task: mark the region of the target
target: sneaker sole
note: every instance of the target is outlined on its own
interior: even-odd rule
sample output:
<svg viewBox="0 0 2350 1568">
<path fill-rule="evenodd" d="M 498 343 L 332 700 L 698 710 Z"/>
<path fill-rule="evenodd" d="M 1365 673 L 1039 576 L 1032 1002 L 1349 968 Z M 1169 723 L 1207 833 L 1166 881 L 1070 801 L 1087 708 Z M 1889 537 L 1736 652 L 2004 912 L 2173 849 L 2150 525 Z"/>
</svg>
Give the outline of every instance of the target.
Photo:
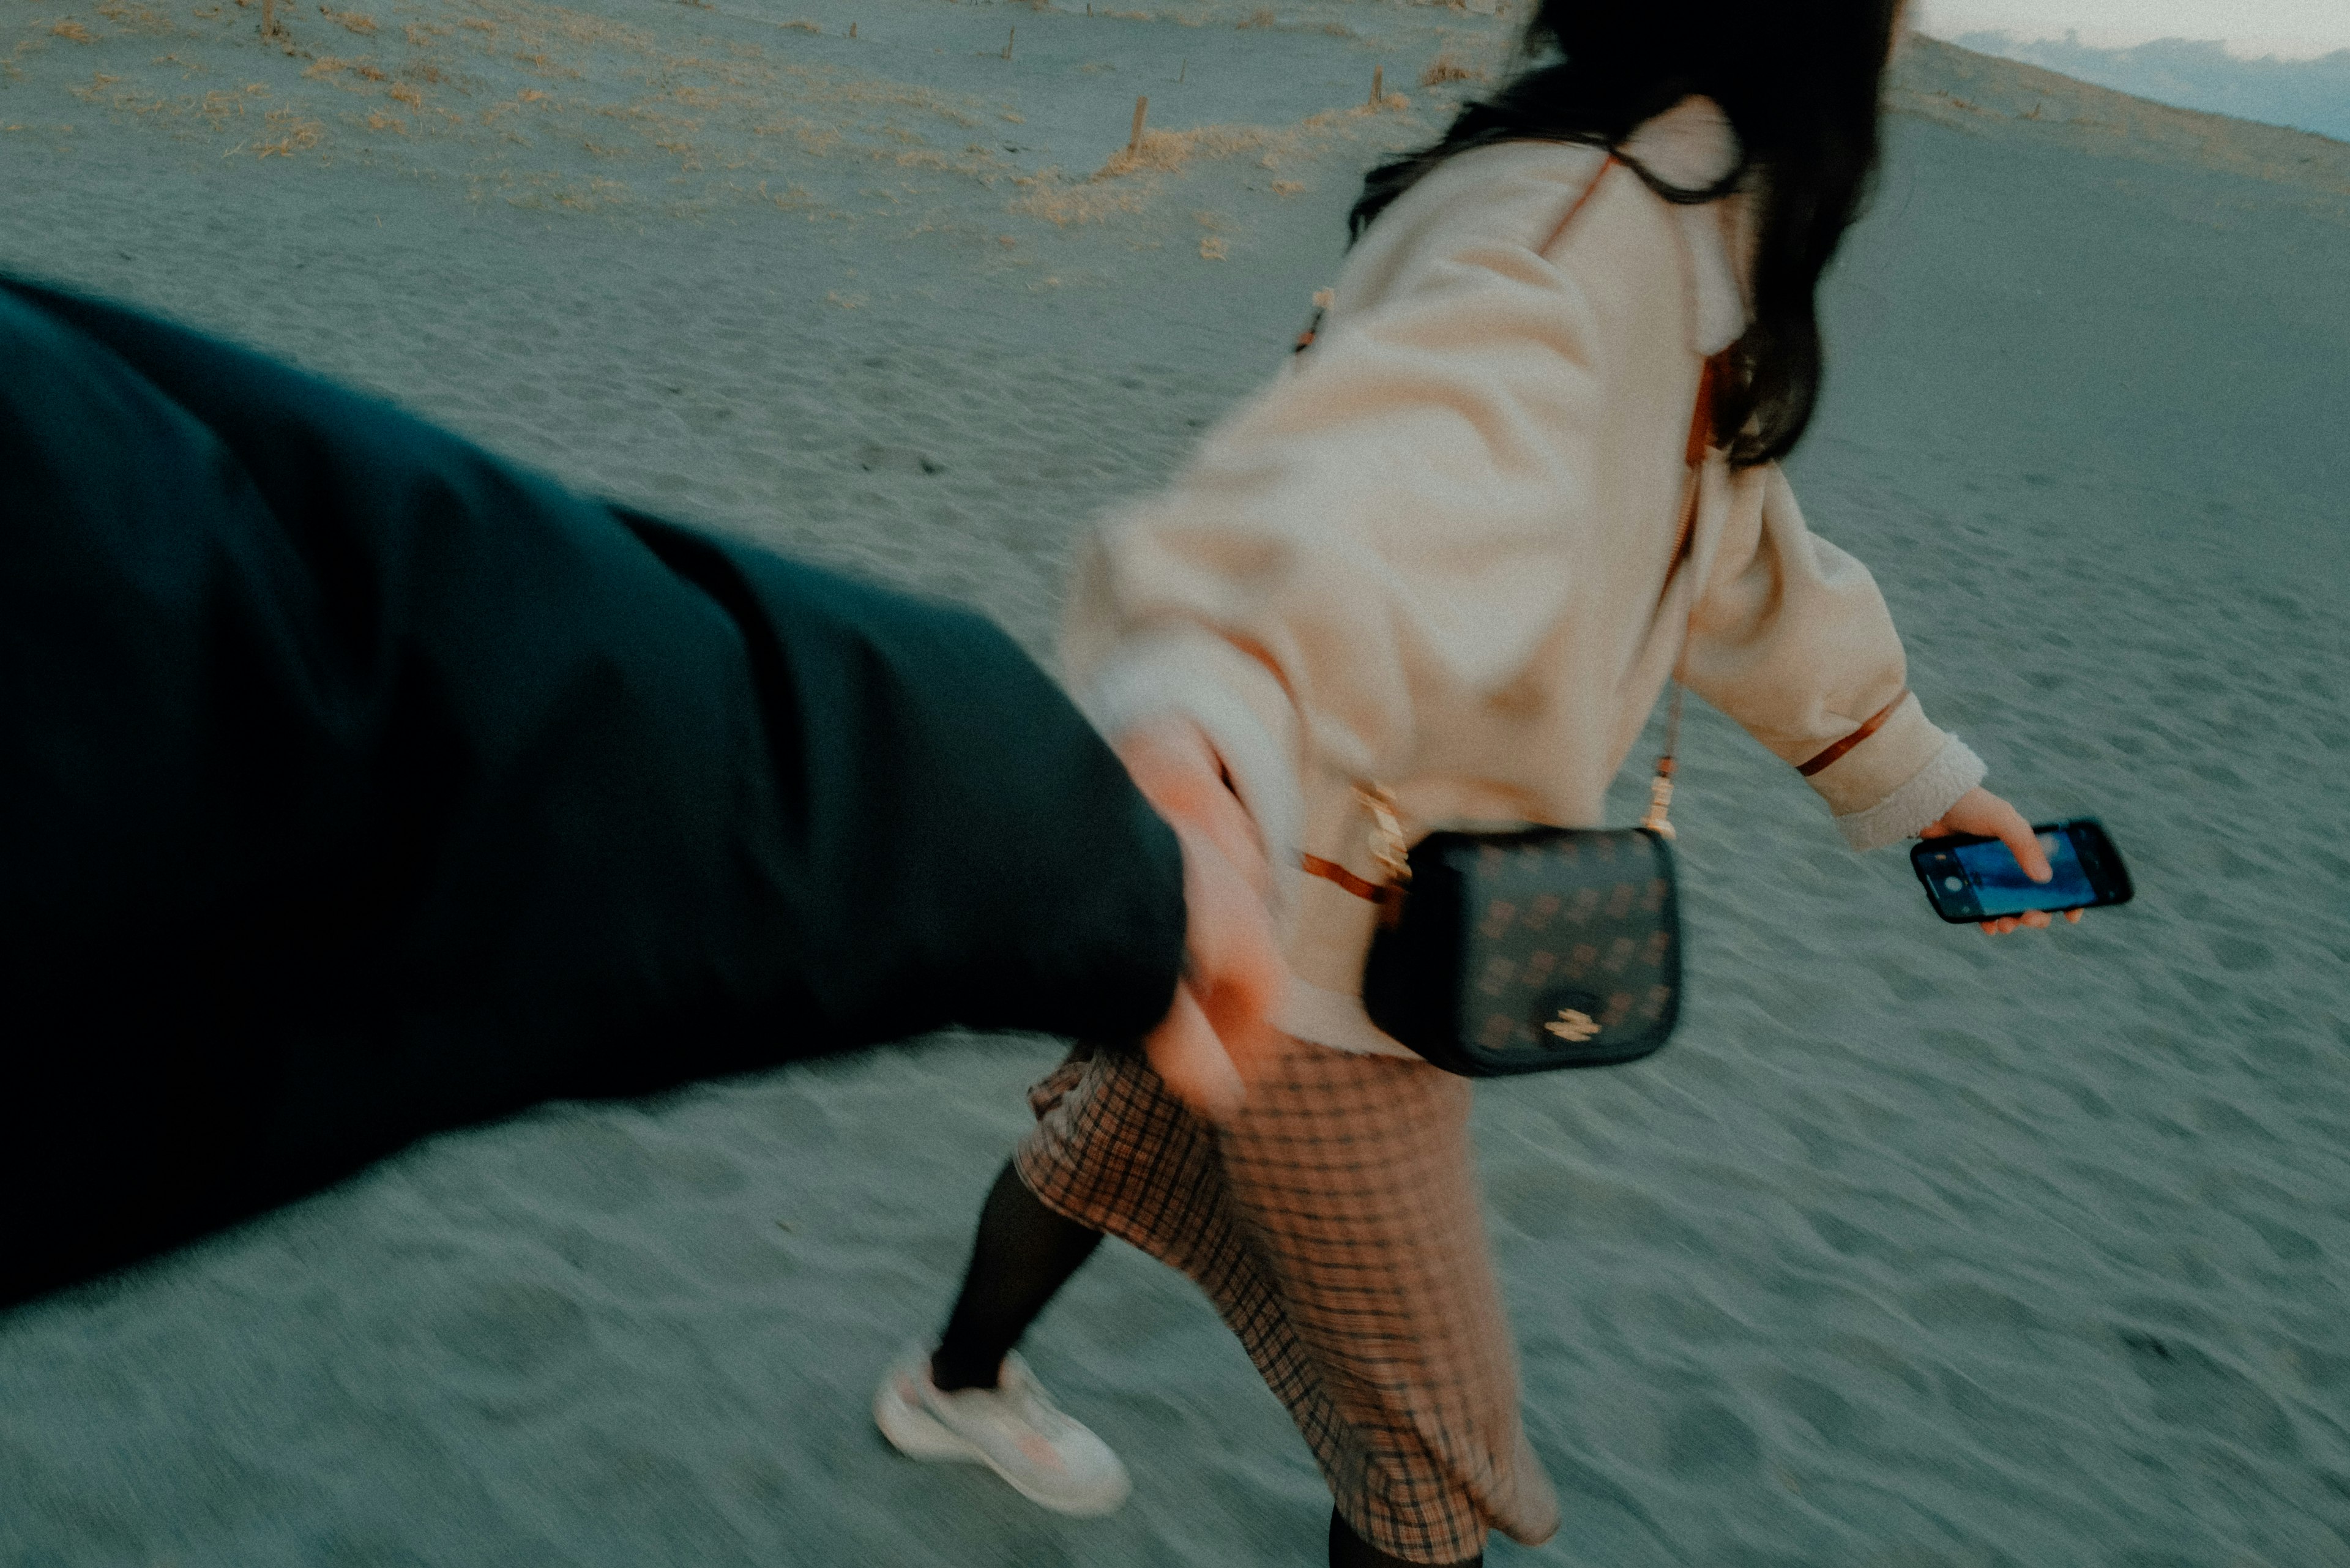
<svg viewBox="0 0 2350 1568">
<path fill-rule="evenodd" d="M 1030 1501 L 1065 1516 L 1085 1518 L 1106 1516 L 1118 1510 L 1130 1495 L 1130 1481 L 1119 1485 L 1113 1494 L 1075 1501 L 1039 1491 L 1003 1468 L 981 1448 L 958 1436 L 915 1404 L 896 1395 L 894 1375 L 877 1393 L 873 1408 L 875 1423 L 884 1437 L 901 1455 L 925 1462 L 960 1462 L 982 1465 Z"/>
</svg>

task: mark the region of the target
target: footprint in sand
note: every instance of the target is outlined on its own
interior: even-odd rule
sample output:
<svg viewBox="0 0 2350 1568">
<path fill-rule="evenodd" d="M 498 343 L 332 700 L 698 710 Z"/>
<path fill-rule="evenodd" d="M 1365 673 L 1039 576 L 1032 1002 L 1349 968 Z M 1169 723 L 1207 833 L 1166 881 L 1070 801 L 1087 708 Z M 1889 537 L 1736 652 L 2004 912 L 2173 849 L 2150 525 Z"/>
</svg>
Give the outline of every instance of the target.
<svg viewBox="0 0 2350 1568">
<path fill-rule="evenodd" d="M 868 443 L 858 450 L 858 461 L 860 467 L 868 472 L 937 474 L 945 472 L 945 465 L 932 458 L 910 448 L 876 443 Z"/>
</svg>

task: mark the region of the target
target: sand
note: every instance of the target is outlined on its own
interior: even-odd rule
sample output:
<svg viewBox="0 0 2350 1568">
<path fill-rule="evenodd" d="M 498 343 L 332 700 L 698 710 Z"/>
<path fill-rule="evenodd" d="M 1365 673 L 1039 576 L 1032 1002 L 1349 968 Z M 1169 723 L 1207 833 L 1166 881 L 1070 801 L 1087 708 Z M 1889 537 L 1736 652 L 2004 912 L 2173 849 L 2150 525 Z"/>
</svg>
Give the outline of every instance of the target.
<svg viewBox="0 0 2350 1568">
<path fill-rule="evenodd" d="M 1697 989 L 1677 1044 L 1642 1066 L 1494 1087 L 1478 1108 L 1494 1239 L 1523 1348 L 1530 1428 L 1567 1502 L 1560 1542 L 1500 1563 L 2237 1568 L 2350 1564 L 2350 867 L 2344 607 L 2350 473 L 2350 147 L 2129 101 L 1933 45 L 1906 64 L 1884 188 L 1830 290 L 1835 378 L 1795 478 L 1818 528 L 1875 565 L 1910 639 L 1916 686 L 2035 816 L 2096 812 L 2133 860 L 2140 900 L 2050 938 L 1995 942 L 1933 920 L 1900 857 L 1846 854 L 1803 784 L 1711 713 L 1692 715 L 1681 803 Z M 1199 428 L 1269 371 L 1335 266 L 1359 170 L 1440 125 L 1451 100 L 1419 79 L 1438 56 L 1492 69 L 1503 24 L 1476 12 L 1363 3 L 1193 6 L 1146 16 L 907 0 L 551 6 L 518 0 L 282 6 L 294 52 L 258 37 L 258 5 L 8 0 L 0 41 L 0 261 L 169 311 L 381 392 L 569 481 L 981 606 L 1045 650 L 1069 539 L 1093 513 L 1167 473 Z M 1287 1420 L 1187 1282 L 1110 1248 L 1039 1327 L 1032 1357 L 1064 1401 L 1127 1454 L 1138 1492 L 1110 1521 L 1059 1521 L 978 1474 L 917 1468 L 883 1449 L 865 1413 L 877 1368 L 943 1311 L 977 1204 L 1054 1044 L 954 1037 L 622 1106 L 569 1106 L 431 1142 L 333 1192 L 155 1264 L 0 1318 L 0 1561 L 14 1564 L 1266 1564 L 1317 1562 L 1324 1491 Z M 1162 141 L 1107 179 L 1142 93 Z"/>
</svg>

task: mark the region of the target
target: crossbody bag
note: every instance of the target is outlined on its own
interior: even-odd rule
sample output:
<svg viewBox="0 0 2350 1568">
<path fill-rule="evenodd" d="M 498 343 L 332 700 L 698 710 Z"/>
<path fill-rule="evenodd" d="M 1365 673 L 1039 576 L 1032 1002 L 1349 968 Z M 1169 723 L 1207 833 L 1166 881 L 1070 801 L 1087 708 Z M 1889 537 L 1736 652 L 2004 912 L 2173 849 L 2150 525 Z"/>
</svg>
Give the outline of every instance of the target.
<svg viewBox="0 0 2350 1568">
<path fill-rule="evenodd" d="M 1474 1078 L 1622 1064 L 1653 1054 L 1669 1040 L 1679 1017 L 1685 978 L 1670 809 L 1683 691 L 1675 681 L 1664 748 L 1652 782 L 1648 810 L 1638 827 L 1584 829 L 1534 825 L 1493 831 L 1437 830 L 1411 843 L 1392 792 L 1373 782 L 1357 785 L 1374 862 L 1385 880 L 1374 883 L 1331 861 L 1306 856 L 1304 869 L 1380 907 L 1363 979 L 1362 1002 L 1373 1023 L 1435 1066 Z M 1723 357 L 1705 363 L 1684 455 L 1688 469 L 1671 575 L 1690 548 Z M 1562 234 L 1617 162 L 1612 157 L 1558 226 Z M 1317 301 L 1317 314 L 1296 345 L 1300 353 L 1312 345 L 1326 302 Z"/>
</svg>

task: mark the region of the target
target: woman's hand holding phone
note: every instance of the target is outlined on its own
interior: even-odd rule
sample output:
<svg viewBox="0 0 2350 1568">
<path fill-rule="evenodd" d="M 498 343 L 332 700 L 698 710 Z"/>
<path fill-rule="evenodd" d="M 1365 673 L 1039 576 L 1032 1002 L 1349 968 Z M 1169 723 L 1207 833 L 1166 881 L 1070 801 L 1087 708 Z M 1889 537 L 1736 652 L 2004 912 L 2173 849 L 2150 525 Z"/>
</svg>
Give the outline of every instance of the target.
<svg viewBox="0 0 2350 1568">
<path fill-rule="evenodd" d="M 2027 875 L 2036 883 L 2049 882 L 2054 873 L 2036 832 L 2024 815 L 2007 801 L 1978 786 L 1969 791 L 1937 821 L 1921 831 L 1919 837 L 1928 839 L 1956 835 L 1971 835 L 1998 839 L 2006 846 Z M 2021 928 L 2047 929 L 2053 922 L 2049 911 L 2031 910 L 1981 921 L 1981 929 L 1991 935 L 2003 935 Z M 2076 909 L 2064 911 L 2068 923 L 2079 923 L 2083 910 Z"/>
</svg>

